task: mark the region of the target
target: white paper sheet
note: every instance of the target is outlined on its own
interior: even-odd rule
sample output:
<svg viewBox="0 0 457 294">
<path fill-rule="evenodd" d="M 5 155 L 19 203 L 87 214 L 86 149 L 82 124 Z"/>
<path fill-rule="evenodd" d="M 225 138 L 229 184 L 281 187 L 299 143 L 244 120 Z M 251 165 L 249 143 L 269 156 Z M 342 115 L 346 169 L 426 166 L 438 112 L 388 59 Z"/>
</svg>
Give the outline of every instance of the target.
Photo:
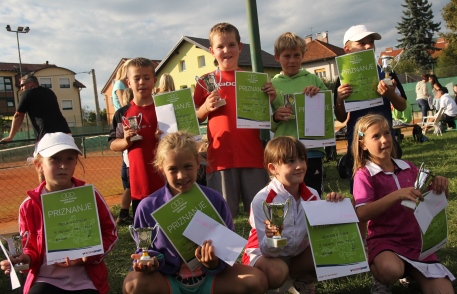
<svg viewBox="0 0 457 294">
<path fill-rule="evenodd" d="M 216 256 L 231 266 L 233 266 L 246 244 L 247 240 L 238 235 L 234 232 L 219 223 L 200 211 L 198 210 L 183 233 L 183 235 L 198 245 L 202 245 L 205 240 L 212 240 L 212 244 Z"/>
<path fill-rule="evenodd" d="M 308 95 L 305 95 L 305 136 L 325 136 L 325 97 L 323 93 L 318 93 L 312 97 Z"/>
<path fill-rule="evenodd" d="M 439 195 L 435 194 L 432 190 L 426 193 L 428 194 L 424 194 L 424 201 L 421 201 L 414 211 L 414 214 L 418 222 L 422 232 L 425 233 L 427 230 L 433 218 L 449 204 L 447 200 L 444 192 Z"/>
<path fill-rule="evenodd" d="M 343 201 L 335 202 L 330 202 L 325 200 L 309 201 L 302 201 L 301 203 L 305 211 L 306 216 L 311 226 L 322 225 L 338 224 L 347 223 L 354 223 L 359 222 L 356 213 L 352 204 L 349 198 L 345 198 Z"/>
<path fill-rule="evenodd" d="M 21 286 L 16 272 L 13 267 L 13 265 L 11 261 L 8 253 L 5 247 L 4 246 L 2 241 L 0 241 L 0 245 L 4 254 L 11 265 L 10 277 L 12 288 L 13 290 L 18 288 Z"/>
<path fill-rule="evenodd" d="M 178 128 L 176 118 L 174 111 L 173 104 L 167 104 L 160 106 L 156 107 L 156 112 L 158 124 L 158 128 L 164 133 L 161 136 L 161 138 L 170 133 L 177 132 Z"/>
</svg>

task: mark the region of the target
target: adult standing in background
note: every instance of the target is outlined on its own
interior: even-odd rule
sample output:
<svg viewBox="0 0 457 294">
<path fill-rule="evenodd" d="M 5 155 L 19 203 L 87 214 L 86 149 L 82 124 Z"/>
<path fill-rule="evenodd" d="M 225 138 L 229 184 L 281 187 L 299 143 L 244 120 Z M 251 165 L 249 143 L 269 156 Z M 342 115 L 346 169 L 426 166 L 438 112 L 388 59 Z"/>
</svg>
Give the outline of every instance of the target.
<svg viewBox="0 0 457 294">
<path fill-rule="evenodd" d="M 121 209 L 119 215 L 116 220 L 116 224 L 121 225 L 129 225 L 133 223 L 133 218 L 129 216 L 129 212 L 131 201 L 131 193 L 130 188 L 129 167 L 128 162 L 127 149 L 123 153 L 123 158 L 121 170 L 121 177 L 124 190 L 121 200 Z M 128 61 L 126 61 L 118 70 L 116 74 L 114 83 L 112 91 L 112 100 L 115 111 L 128 104 L 128 102 L 124 97 L 124 93 L 127 88 L 127 83 L 126 81 L 127 77 L 126 70 Z"/>
<path fill-rule="evenodd" d="M 429 98 L 429 96 L 427 88 L 427 81 L 429 81 L 429 75 L 427 74 L 423 74 L 422 76 L 422 80 L 417 83 L 416 86 L 416 102 L 421 111 L 422 115 L 422 121 L 424 121 L 424 119 L 427 115 L 429 110 L 430 110 L 428 98 Z"/>
<path fill-rule="evenodd" d="M 161 77 L 159 82 L 159 86 L 156 92 L 155 93 L 157 94 L 164 93 L 168 92 L 175 91 L 175 86 L 174 81 L 171 75 L 167 73 L 163 73 Z"/>
<path fill-rule="evenodd" d="M 437 76 L 433 74 L 429 75 L 429 81 L 432 87 L 432 91 L 433 95 L 429 101 L 429 104 L 433 106 L 433 107 L 437 112 L 439 109 L 439 102 L 437 99 L 437 95 L 439 90 L 443 87 L 438 80 Z"/>
<path fill-rule="evenodd" d="M 127 87 L 126 76 L 126 65 L 128 61 L 126 61 L 118 70 L 116 74 L 112 91 L 112 102 L 114 107 L 116 111 L 123 106 L 126 105 L 122 100 L 124 91 Z"/>
<path fill-rule="evenodd" d="M 20 86 L 23 91 L 21 95 L 18 107 L 13 117 L 11 128 L 8 137 L 3 138 L 0 142 L 11 142 L 21 126 L 26 114 L 27 113 L 33 126 L 37 142 L 47 133 L 61 132 L 69 134 L 71 132 L 67 122 L 60 110 L 59 104 L 56 95 L 51 89 L 45 88 L 40 86 L 36 77 L 32 75 L 26 75 L 20 79 Z"/>
</svg>

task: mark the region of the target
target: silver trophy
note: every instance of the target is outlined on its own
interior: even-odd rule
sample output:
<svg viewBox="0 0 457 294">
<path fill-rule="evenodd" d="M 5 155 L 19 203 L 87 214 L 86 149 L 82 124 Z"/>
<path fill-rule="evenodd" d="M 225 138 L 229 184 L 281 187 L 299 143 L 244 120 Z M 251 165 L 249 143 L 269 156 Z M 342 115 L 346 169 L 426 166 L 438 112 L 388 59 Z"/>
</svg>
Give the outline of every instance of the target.
<svg viewBox="0 0 457 294">
<path fill-rule="evenodd" d="M 220 84 L 222 80 L 222 72 L 221 74 L 219 69 L 218 67 L 215 73 L 209 73 L 200 77 L 196 76 L 195 79 L 197 83 L 209 93 L 220 90 Z M 227 104 L 225 99 L 220 99 L 215 103 L 215 107 L 219 107 Z M 219 72 L 219 82 L 216 81 L 216 76 Z M 204 85 L 200 84 L 200 80 L 202 81 Z"/>
<path fill-rule="evenodd" d="M 267 238 L 267 242 L 268 246 L 273 247 L 283 247 L 287 245 L 287 239 L 281 236 L 282 228 L 283 223 L 286 216 L 290 207 L 290 199 L 288 199 L 283 203 L 268 203 L 265 201 L 263 201 L 263 208 L 266 218 L 270 221 L 270 225 L 275 225 L 278 230 L 275 235 L 271 238 Z"/>
<path fill-rule="evenodd" d="M 16 257 L 22 254 L 23 254 L 23 248 L 27 247 L 30 237 L 30 235 L 27 230 L 23 235 L 15 235 L 8 237 L 1 237 L 0 235 L 0 239 L 6 242 L 8 248 L 7 250 L 10 257 Z M 28 264 L 18 263 L 20 264 L 12 265 L 16 272 L 17 271 L 21 271 L 30 269 Z M 25 244 L 26 245 L 22 246 L 22 241 L 25 236 L 26 238 Z"/>
<path fill-rule="evenodd" d="M 294 119 L 296 118 L 295 111 L 295 98 L 294 94 L 284 94 L 281 90 L 281 95 L 283 98 L 285 107 L 291 108 L 292 112 L 293 113 L 286 118 L 290 119 Z"/>
<path fill-rule="evenodd" d="M 429 170 L 424 168 L 424 163 L 422 163 L 420 167 L 414 184 L 414 188 L 417 189 L 423 194 L 427 192 L 431 183 L 434 179 L 434 177 L 433 173 Z M 416 202 L 409 200 L 404 200 L 400 203 L 403 205 L 414 210 L 416 208 L 417 204 Z"/>
<path fill-rule="evenodd" d="M 149 262 L 153 263 L 152 257 L 148 255 L 148 248 L 153 245 L 152 244 L 157 236 L 157 233 L 153 240 L 152 237 L 152 232 L 156 229 L 157 225 L 156 227 L 134 228 L 131 224 L 128 228 L 130 234 L 135 242 L 137 246 L 137 249 L 141 248 L 142 250 L 142 255 L 139 261 L 140 262 L 146 264 Z"/>
<path fill-rule="evenodd" d="M 395 57 L 387 55 L 384 55 L 380 57 L 382 65 L 382 71 L 385 72 L 385 76 L 384 81 L 388 86 L 392 86 L 393 84 L 390 76 L 396 66 L 397 66 L 400 59 L 401 53 Z M 392 65 L 395 60 L 396 63 L 393 67 Z"/>
<path fill-rule="evenodd" d="M 122 120 L 127 122 L 130 128 L 138 132 L 139 128 L 140 130 L 142 119 L 142 113 L 139 113 L 138 116 L 124 117 L 122 117 Z M 135 141 L 142 140 L 143 138 L 141 135 L 137 134 L 133 136 L 132 136 L 130 140 L 133 142 Z"/>
</svg>

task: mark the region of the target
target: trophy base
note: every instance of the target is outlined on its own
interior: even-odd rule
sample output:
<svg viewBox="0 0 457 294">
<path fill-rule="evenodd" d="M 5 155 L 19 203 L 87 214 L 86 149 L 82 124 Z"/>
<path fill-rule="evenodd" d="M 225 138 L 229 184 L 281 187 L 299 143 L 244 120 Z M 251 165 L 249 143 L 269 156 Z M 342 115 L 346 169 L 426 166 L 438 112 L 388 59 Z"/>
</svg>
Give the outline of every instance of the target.
<svg viewBox="0 0 457 294">
<path fill-rule="evenodd" d="M 147 265 L 148 262 L 151 262 L 153 264 L 154 262 L 153 258 L 149 256 L 142 256 L 139 261 L 138 259 L 137 262 Z"/>
<path fill-rule="evenodd" d="M 15 265 L 13 266 L 16 272 L 28 270 L 29 269 L 29 265 L 27 264 L 17 264 L 19 265 Z"/>
<path fill-rule="evenodd" d="M 287 245 L 287 239 L 285 238 L 267 238 L 267 244 L 269 247 L 273 247 L 277 248 L 279 247 L 283 247 Z"/>
<path fill-rule="evenodd" d="M 382 80 L 384 81 L 386 85 L 391 86 L 393 86 L 392 80 L 390 78 L 386 78 Z"/>
<path fill-rule="evenodd" d="M 215 102 L 215 107 L 218 107 L 226 105 L 226 100 L 224 99 L 219 99 L 219 100 Z"/>
<path fill-rule="evenodd" d="M 132 142 L 143 140 L 143 137 L 140 135 L 134 135 L 136 136 L 132 136 L 130 139 L 131 143 Z"/>
<path fill-rule="evenodd" d="M 286 118 L 291 119 L 296 119 L 296 116 L 294 115 L 290 115 Z"/>
<path fill-rule="evenodd" d="M 413 210 L 415 210 L 415 209 L 417 205 L 416 203 L 410 200 L 404 200 L 400 203 L 404 206 L 409 208 Z"/>
</svg>

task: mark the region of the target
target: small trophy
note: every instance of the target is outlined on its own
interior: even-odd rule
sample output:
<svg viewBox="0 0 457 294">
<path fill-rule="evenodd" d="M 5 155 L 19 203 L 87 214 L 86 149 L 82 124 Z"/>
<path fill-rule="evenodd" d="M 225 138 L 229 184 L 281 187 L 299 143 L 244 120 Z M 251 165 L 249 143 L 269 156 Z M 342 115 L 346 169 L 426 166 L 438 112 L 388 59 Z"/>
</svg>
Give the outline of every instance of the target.
<svg viewBox="0 0 457 294">
<path fill-rule="evenodd" d="M 128 229 L 132 237 L 136 244 L 138 249 L 141 248 L 142 250 L 142 255 L 139 262 L 146 264 L 149 262 L 153 262 L 152 258 L 148 253 L 148 248 L 153 245 L 151 244 L 154 242 L 155 238 L 152 241 L 152 233 L 155 229 L 155 227 L 138 228 L 134 228 L 131 224 L 128 228 Z"/>
<path fill-rule="evenodd" d="M 282 91 L 281 94 L 284 100 L 284 106 L 292 109 L 292 114 L 287 117 L 289 119 L 294 119 L 296 118 L 295 113 L 295 98 L 294 94 L 284 94 Z"/>
<path fill-rule="evenodd" d="M 392 86 L 393 85 L 392 82 L 390 75 L 391 74 L 398 63 L 399 62 L 401 53 L 395 57 L 387 55 L 384 55 L 380 57 L 382 64 L 382 71 L 386 72 L 385 73 L 385 76 L 384 81 L 388 86 Z M 392 64 L 395 60 L 396 62 L 395 66 L 392 67 Z"/>
<path fill-rule="evenodd" d="M 30 235 L 27 230 L 23 235 L 16 235 L 8 237 L 0 237 L 3 240 L 7 243 L 8 247 L 8 252 L 9 256 L 13 257 L 17 257 L 23 253 L 23 248 L 25 248 L 26 247 L 28 243 L 30 238 Z M 30 269 L 28 264 L 18 263 L 20 264 L 13 265 L 15 271 L 21 271 Z M 22 246 L 22 240 L 26 235 L 26 241 L 24 246 Z"/>
<path fill-rule="evenodd" d="M 222 75 L 220 72 L 219 68 L 217 68 L 216 73 L 209 73 L 201 77 L 196 76 L 195 79 L 198 84 L 203 88 L 207 90 L 208 93 L 219 90 L 220 86 L 219 86 L 222 80 Z M 220 99 L 215 103 L 215 107 L 219 107 L 227 104 L 225 99 Z M 219 82 L 216 82 L 216 76 L 218 72 L 219 74 Z M 202 81 L 205 86 L 204 86 L 200 83 L 200 79 Z"/>
<path fill-rule="evenodd" d="M 433 173 L 429 170 L 424 168 L 424 163 L 422 163 L 420 167 L 414 184 L 414 188 L 417 189 L 423 194 L 428 191 L 429 186 L 432 181 L 433 181 L 434 177 Z M 400 203 L 403 205 L 414 210 L 415 209 L 417 204 L 413 201 L 409 200 L 404 200 Z"/>
<path fill-rule="evenodd" d="M 142 113 L 139 113 L 138 116 L 133 116 L 125 118 L 126 117 L 122 117 L 122 120 L 127 122 L 131 129 L 138 131 L 140 128 L 140 127 L 142 120 Z M 142 140 L 143 138 L 141 135 L 137 134 L 133 136 L 132 136 L 130 140 L 133 142 L 135 141 Z M 139 118 L 139 123 L 138 121 Z"/>
<path fill-rule="evenodd" d="M 275 225 L 278 230 L 275 236 L 271 238 L 267 238 L 267 242 L 268 246 L 277 248 L 278 247 L 283 247 L 287 245 L 287 239 L 281 236 L 282 228 L 283 223 L 286 216 L 290 207 L 290 199 L 288 199 L 283 203 L 267 203 L 263 200 L 263 209 L 266 217 L 270 222 L 271 225 Z"/>
</svg>

